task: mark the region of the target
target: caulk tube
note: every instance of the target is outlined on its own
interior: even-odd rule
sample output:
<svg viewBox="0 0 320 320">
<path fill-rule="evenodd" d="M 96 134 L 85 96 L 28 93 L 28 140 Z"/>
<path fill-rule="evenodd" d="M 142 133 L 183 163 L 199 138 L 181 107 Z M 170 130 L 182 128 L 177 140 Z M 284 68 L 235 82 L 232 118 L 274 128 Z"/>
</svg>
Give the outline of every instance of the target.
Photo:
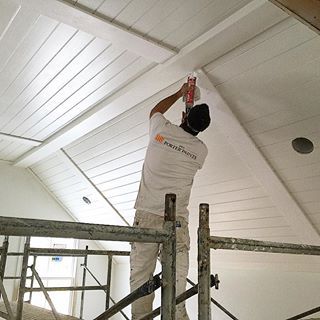
<svg viewBox="0 0 320 320">
<path fill-rule="evenodd" d="M 193 107 L 195 98 L 196 79 L 196 75 L 194 72 L 193 74 L 189 74 L 187 81 L 188 85 L 188 89 L 189 88 L 186 94 L 185 99 L 186 113 L 187 115 L 192 107 Z"/>
</svg>

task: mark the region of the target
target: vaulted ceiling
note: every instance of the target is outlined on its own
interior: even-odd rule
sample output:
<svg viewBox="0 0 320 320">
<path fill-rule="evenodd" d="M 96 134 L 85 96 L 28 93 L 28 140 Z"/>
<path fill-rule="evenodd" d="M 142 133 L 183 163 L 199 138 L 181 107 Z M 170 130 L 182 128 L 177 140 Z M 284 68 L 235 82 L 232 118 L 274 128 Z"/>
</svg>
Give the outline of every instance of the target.
<svg viewBox="0 0 320 320">
<path fill-rule="evenodd" d="M 201 136 L 210 151 L 204 167 L 196 177 L 190 203 L 190 223 L 193 242 L 193 259 L 195 259 L 196 230 L 199 202 L 210 203 L 211 234 L 217 235 L 300 243 L 320 244 L 320 151 L 320 111 L 318 102 L 320 97 L 320 39 L 318 34 L 268 1 L 264 0 L 159 0 L 81 0 L 77 1 L 39 0 L 0 0 L 0 159 L 29 169 L 65 209 L 79 221 L 108 224 L 131 224 L 134 216 L 134 203 L 138 189 L 143 161 L 148 141 L 148 113 L 156 102 L 178 89 L 191 71 L 197 71 L 202 100 L 210 105 L 213 123 Z M 220 253 L 215 258 L 222 262 L 249 261 L 266 261 L 258 254 Z M 291 143 L 296 137 L 306 137 L 314 143 L 314 151 L 309 154 L 300 154 L 293 150 Z M 169 119 L 178 124 L 184 103 L 180 102 L 168 112 Z M 277 262 L 304 262 L 301 257 L 280 258 Z M 106 246 L 120 249 L 127 248 L 127 244 L 113 243 Z M 84 203 L 83 197 L 90 199 L 91 204 Z"/>
</svg>

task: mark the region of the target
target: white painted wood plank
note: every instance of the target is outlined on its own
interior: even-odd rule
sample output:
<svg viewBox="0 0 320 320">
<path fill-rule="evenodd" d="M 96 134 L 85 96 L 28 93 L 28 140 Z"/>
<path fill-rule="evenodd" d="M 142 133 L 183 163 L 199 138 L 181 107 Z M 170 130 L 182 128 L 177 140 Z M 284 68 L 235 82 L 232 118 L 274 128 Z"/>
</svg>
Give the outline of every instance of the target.
<svg viewBox="0 0 320 320">
<path fill-rule="evenodd" d="M 103 98 L 112 96 L 119 88 L 125 85 L 145 71 L 145 69 L 148 69 L 148 62 L 142 58 L 138 58 L 133 60 L 127 59 L 128 65 L 122 66 L 123 68 L 117 70 L 118 73 L 114 74 L 115 70 L 111 70 L 117 66 L 110 66 L 109 75 L 110 78 L 102 84 L 89 93 L 89 95 L 85 96 L 82 100 L 77 97 L 77 102 L 69 112 L 64 114 L 55 121 L 52 125 L 47 127 L 36 135 L 34 136 L 46 138 L 58 130 L 62 129 L 65 125 L 69 123 L 80 115 L 85 111 L 92 108 L 96 104 L 100 102 Z M 85 94 L 81 90 L 81 94 Z"/>
<path fill-rule="evenodd" d="M 109 181 L 105 181 L 98 184 L 97 185 L 98 188 L 103 192 L 109 193 L 108 192 L 110 191 L 111 193 L 114 189 L 123 187 L 128 186 L 132 184 L 140 183 L 141 175 L 141 171 L 139 171 L 135 173 L 130 173 L 127 175 L 113 179 Z"/>
<path fill-rule="evenodd" d="M 126 177 L 130 174 L 135 173 L 140 173 L 142 169 L 143 164 L 143 160 L 140 160 L 134 163 L 131 163 L 120 168 L 112 171 L 95 176 L 89 176 L 89 177 L 96 185 L 100 185 L 100 184 L 124 177 Z"/>
<path fill-rule="evenodd" d="M 149 35 L 149 33 L 153 28 L 157 29 L 163 27 L 165 19 L 173 12 L 177 10 L 183 4 L 185 0 L 174 0 L 176 1 L 168 0 L 158 0 L 152 9 L 142 16 L 132 27 L 132 28 Z"/>
<path fill-rule="evenodd" d="M 228 202 L 220 204 L 217 204 L 209 202 L 210 207 L 210 211 L 214 214 L 218 213 L 231 212 L 248 210 L 252 210 L 265 208 L 269 208 L 275 205 L 272 202 L 269 197 L 260 197 L 262 198 L 254 199 L 248 199 L 240 201 Z M 198 212 L 195 210 L 198 210 L 199 203 L 198 201 L 194 202 L 193 203 L 193 199 L 191 199 L 189 209 L 194 212 Z M 206 202 L 207 204 L 208 202 L 208 198 Z"/>
<path fill-rule="evenodd" d="M 209 184 L 207 180 L 203 180 L 201 184 L 194 185 L 191 192 L 191 196 L 195 196 L 203 194 L 218 193 L 228 192 L 250 188 L 258 187 L 260 186 L 258 182 L 253 178 L 255 177 L 244 177 L 246 178 L 236 179 L 232 179 L 228 181 L 219 182 L 211 183 Z"/>
<path fill-rule="evenodd" d="M 19 50 L 15 50 L 6 65 L 2 69 L 0 81 L 0 94 L 2 95 L 11 83 L 19 74 L 25 66 L 32 58 L 37 52 L 43 43 L 45 43 L 47 39 L 57 26 L 57 22 L 45 17 L 40 17 L 37 21 L 32 27 L 27 35 L 19 45 Z M 7 101 L 3 97 L 0 101 L 1 101 L 1 105 L 6 106 L 9 101 Z"/>
<path fill-rule="evenodd" d="M 149 141 L 149 136 L 142 136 L 142 137 L 128 142 L 120 145 L 110 150 L 105 151 L 102 153 L 86 160 L 85 162 L 81 163 L 81 167 L 84 170 L 89 170 L 98 166 L 106 164 L 107 168 L 110 162 L 121 158 L 129 154 L 133 154 L 132 161 L 136 161 L 139 158 L 140 154 L 144 154 Z M 141 149 L 144 150 L 136 157 L 133 155 Z"/>
<path fill-rule="evenodd" d="M 173 51 L 156 43 L 136 35 L 128 30 L 111 23 L 105 19 L 101 19 L 98 17 L 82 10 L 71 5 L 53 0 L 27 0 L 29 1 L 24 3 L 30 5 L 41 13 L 59 21 L 70 25 L 77 29 L 82 30 L 99 38 L 107 40 L 120 45 L 124 48 L 130 50 L 138 55 L 155 62 L 160 63 L 164 62 L 169 58 L 174 55 Z M 73 19 L 68 18 L 72 15 Z"/>
<path fill-rule="evenodd" d="M 87 9 L 89 9 L 89 12 L 94 12 L 106 1 L 104 0 L 80 0 L 76 1 L 76 6 L 83 6 Z"/>
<path fill-rule="evenodd" d="M 279 216 L 278 217 L 268 218 L 264 218 L 251 220 L 239 221 L 217 222 L 213 222 L 210 224 L 210 228 L 212 227 L 214 234 L 215 232 L 230 231 L 244 230 L 259 229 L 263 229 L 265 228 L 272 229 L 270 228 L 288 227 L 287 223 L 286 222 L 283 217 Z"/>
<path fill-rule="evenodd" d="M 293 196 L 303 205 L 304 203 L 313 202 L 318 202 L 320 206 L 319 194 L 320 196 L 320 189 L 315 189 L 313 190 L 301 191 L 297 192 L 293 192 Z"/>
<path fill-rule="evenodd" d="M 294 192 L 306 191 L 315 190 L 320 190 L 320 175 L 316 176 L 314 176 L 305 178 L 292 180 L 286 181 L 286 183 L 291 191 Z"/>
<path fill-rule="evenodd" d="M 259 65 L 255 68 L 237 77 L 218 86 L 219 91 L 226 99 L 233 109 L 239 116 L 243 123 L 280 110 L 277 101 L 277 96 L 291 89 L 299 88 L 304 84 L 314 78 L 319 76 L 318 68 L 314 68 L 312 61 L 318 59 L 318 52 L 320 48 L 320 43 L 319 39 L 315 38 L 300 45 L 293 49 Z M 260 97 L 258 105 L 256 97 Z"/>
<path fill-rule="evenodd" d="M 50 36 L 37 52 L 27 63 L 17 77 L 12 81 L 3 94 L 2 98 L 7 102 L 11 110 L 11 105 L 15 100 L 29 85 L 47 66 L 60 52 L 68 43 L 74 35 L 76 31 L 75 29 L 65 25 L 59 25 Z M 3 130 L 10 131 L 13 129 L 7 129 L 6 125 Z"/>
<path fill-rule="evenodd" d="M 135 202 L 137 197 L 138 191 L 138 190 L 135 191 L 128 194 L 116 196 L 110 197 L 110 200 L 115 206 L 125 204 L 129 202 Z"/>
<path fill-rule="evenodd" d="M 129 165 L 135 162 L 139 161 L 143 161 L 145 156 L 146 151 L 146 147 L 141 150 L 135 151 L 127 154 L 121 157 L 101 164 L 97 165 L 92 168 L 88 168 L 87 171 L 82 165 L 82 170 L 84 170 L 88 176 L 93 177 L 95 176 L 104 174 Z"/>
<path fill-rule="evenodd" d="M 142 16 L 152 8 L 157 1 L 158 0 L 133 0 L 135 1 L 130 1 L 127 6 L 122 9 L 114 18 L 115 21 L 127 27 L 132 27 L 133 24 Z"/>
<path fill-rule="evenodd" d="M 271 237 L 273 238 L 276 237 L 291 236 L 292 234 L 292 230 L 288 227 L 279 227 L 277 228 L 273 227 L 271 228 L 262 228 L 246 230 L 240 230 L 222 231 L 218 231 L 212 230 L 217 236 L 230 237 L 246 238 L 255 239 L 267 239 Z"/>
<path fill-rule="evenodd" d="M 70 148 L 74 153 L 77 152 L 77 154 L 72 157 L 76 162 L 80 164 L 87 160 L 95 157 L 103 153 L 135 140 L 142 137 L 147 136 L 148 139 L 148 124 L 145 122 L 136 125 L 133 121 L 135 120 L 130 117 L 130 123 L 131 127 L 128 127 L 126 131 L 123 131 L 123 129 L 119 129 L 120 126 L 114 126 L 109 129 L 111 130 L 105 130 L 101 133 L 93 136 L 82 142 L 81 145 L 77 145 L 79 148 Z M 79 153 L 78 154 L 80 147 L 83 152 Z M 116 134 L 120 131 L 120 134 Z M 121 125 L 122 128 L 122 122 Z"/>
<path fill-rule="evenodd" d="M 308 30 L 302 25 L 297 23 L 286 29 L 282 30 L 278 33 L 272 35 L 272 37 L 267 39 L 255 46 L 226 62 L 216 66 L 208 66 L 207 70 L 213 75 L 212 79 L 215 86 L 220 85 L 225 82 L 230 81 L 235 78 L 246 72 L 257 67 L 261 64 L 268 61 L 274 57 L 286 52 L 291 49 L 294 48 L 307 40 L 315 38 L 314 33 Z"/>
<path fill-rule="evenodd" d="M 92 40 L 91 36 L 84 33 L 79 32 L 73 36 L 67 44 L 57 55 L 34 80 L 25 87 L 24 91 L 17 97 L 11 106 L 12 109 L 25 108 L 28 104 L 32 104 L 32 100 L 42 91 L 48 87 L 49 90 L 54 90 L 48 86 L 59 74 L 63 72 L 63 69 L 67 67 L 77 55 L 77 53 L 81 52 L 88 43 L 88 42 Z M 31 115 L 33 111 L 37 110 L 35 106 L 33 110 L 31 106 L 29 115 Z M 20 128 L 20 132 L 24 132 L 25 129 L 23 128 L 24 122 Z M 46 91 L 47 99 L 50 92 Z"/>
<path fill-rule="evenodd" d="M 48 114 L 58 107 L 60 107 L 65 100 L 85 84 L 90 78 L 95 76 L 109 61 L 102 58 L 100 59 L 100 54 L 104 52 L 106 48 L 106 42 L 97 40 L 93 42 L 92 45 L 87 47 L 77 55 L 73 61 L 65 68 L 42 90 L 31 99 L 26 105 L 23 111 L 19 115 L 19 120 L 24 122 L 24 125 L 14 131 L 31 137 L 38 130 L 38 126 L 42 124 L 41 120 Z M 109 52 L 111 61 L 120 54 L 117 49 L 115 53 Z M 84 71 L 87 74 L 84 76 Z"/>
<path fill-rule="evenodd" d="M 61 164 L 61 161 L 56 154 L 52 154 L 52 155 L 33 165 L 31 168 L 33 171 L 38 173 L 41 174 L 41 172 L 46 171 L 46 170 Z"/>
<path fill-rule="evenodd" d="M 126 185 L 118 187 L 113 187 L 112 189 L 106 190 L 100 190 L 105 193 L 108 198 L 112 199 L 112 197 L 117 196 L 125 195 L 130 193 L 133 192 L 137 192 L 139 188 L 140 182 L 141 181 L 137 181 L 129 184 L 127 183 Z"/>
<path fill-rule="evenodd" d="M 289 181 L 295 179 L 300 179 L 307 178 L 320 175 L 320 162 L 316 162 L 305 166 L 293 167 L 286 168 L 279 170 L 279 172 L 284 181 Z"/>
<path fill-rule="evenodd" d="M 24 144 L 19 144 L 13 143 L 11 144 L 15 146 L 13 151 L 11 152 L 6 152 L 4 151 L 0 153 L 4 155 L 5 159 L 6 158 L 11 161 L 14 161 L 22 155 L 31 150 L 32 150 L 32 147 L 28 146 Z"/>
<path fill-rule="evenodd" d="M 216 213 L 212 213 L 210 216 L 210 220 L 213 224 L 222 222 L 243 221 L 258 219 L 269 218 L 273 218 L 281 216 L 276 207 L 270 207 L 268 208 L 259 208 L 252 210 L 247 210 L 231 212 Z"/>
<path fill-rule="evenodd" d="M 319 125 L 320 115 L 308 119 L 299 121 L 292 124 L 271 130 L 265 133 L 261 133 L 253 136 L 253 138 L 259 147 L 263 146 L 267 146 L 278 142 L 285 141 L 285 140 L 289 141 L 297 137 L 301 137 L 308 136 L 316 134 L 320 131 Z"/>
<path fill-rule="evenodd" d="M 129 0 L 105 0 L 99 7 L 96 13 L 105 16 L 112 21 L 131 1 Z"/>
<path fill-rule="evenodd" d="M 16 17 L 21 7 L 18 1 L 14 1 L 6 2 L 8 1 L 3 1 L 1 2 L 0 23 L 0 42 L 2 38 L 3 38 L 10 27 L 12 23 Z"/>
<path fill-rule="evenodd" d="M 7 29 L 3 32 L 0 39 L 1 43 L 0 52 L 0 71 L 7 65 L 9 60 L 16 50 L 21 44 L 30 31 L 32 27 L 36 22 L 39 16 L 40 15 L 36 13 L 23 7 L 23 8 L 20 7 L 19 11 L 14 17 Z M 10 6 L 14 3 L 10 1 Z"/>
<path fill-rule="evenodd" d="M 223 193 L 214 193 L 194 195 L 193 194 L 192 201 L 196 201 L 200 203 L 202 203 L 210 200 L 211 203 L 216 204 L 231 202 L 235 201 L 253 199 L 260 198 L 266 196 L 266 192 L 260 187 L 256 188 L 251 188 Z"/>
<path fill-rule="evenodd" d="M 228 1 L 211 1 L 199 11 L 195 11 L 192 16 L 187 19 L 176 29 L 169 33 L 162 41 L 180 49 L 198 37 L 209 29 L 216 25 L 250 2 L 250 0 L 230 0 Z M 194 26 L 191 29 L 190 26 Z M 188 32 L 184 31 L 188 30 Z"/>
<path fill-rule="evenodd" d="M 148 32 L 148 35 L 152 37 L 161 41 L 165 39 L 169 34 L 175 30 L 180 27 L 180 25 L 187 21 L 197 12 L 201 10 L 202 8 L 207 6 L 210 2 L 210 0 L 199 0 L 195 2 L 191 0 L 185 0 L 182 6 L 177 7 L 177 9 L 171 12 L 166 18 L 166 19 L 161 22 L 161 29 L 159 26 L 155 26 L 153 29 Z"/>
</svg>

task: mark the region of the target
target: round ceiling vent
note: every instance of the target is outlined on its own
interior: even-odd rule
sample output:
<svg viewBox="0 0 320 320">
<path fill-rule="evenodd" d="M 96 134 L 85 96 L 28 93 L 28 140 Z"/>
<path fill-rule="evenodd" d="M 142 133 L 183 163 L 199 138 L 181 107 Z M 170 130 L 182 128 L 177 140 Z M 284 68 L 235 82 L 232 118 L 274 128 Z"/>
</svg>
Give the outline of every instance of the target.
<svg viewBox="0 0 320 320">
<path fill-rule="evenodd" d="M 311 140 L 308 139 L 303 137 L 298 137 L 292 141 L 292 146 L 295 151 L 302 154 L 307 154 L 311 153 L 314 149 L 314 146 Z"/>
</svg>

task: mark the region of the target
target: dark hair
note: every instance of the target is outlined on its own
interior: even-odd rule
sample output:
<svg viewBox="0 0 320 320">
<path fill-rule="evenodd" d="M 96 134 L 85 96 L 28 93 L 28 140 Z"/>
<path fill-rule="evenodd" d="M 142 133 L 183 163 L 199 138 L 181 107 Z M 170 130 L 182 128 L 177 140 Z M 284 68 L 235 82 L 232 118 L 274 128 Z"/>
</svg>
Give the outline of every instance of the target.
<svg viewBox="0 0 320 320">
<path fill-rule="evenodd" d="M 192 107 L 187 116 L 187 125 L 190 129 L 196 133 L 204 131 L 209 125 L 211 120 L 210 117 L 209 109 L 208 105 L 204 103 L 205 104 L 194 105 L 196 106 Z"/>
</svg>

